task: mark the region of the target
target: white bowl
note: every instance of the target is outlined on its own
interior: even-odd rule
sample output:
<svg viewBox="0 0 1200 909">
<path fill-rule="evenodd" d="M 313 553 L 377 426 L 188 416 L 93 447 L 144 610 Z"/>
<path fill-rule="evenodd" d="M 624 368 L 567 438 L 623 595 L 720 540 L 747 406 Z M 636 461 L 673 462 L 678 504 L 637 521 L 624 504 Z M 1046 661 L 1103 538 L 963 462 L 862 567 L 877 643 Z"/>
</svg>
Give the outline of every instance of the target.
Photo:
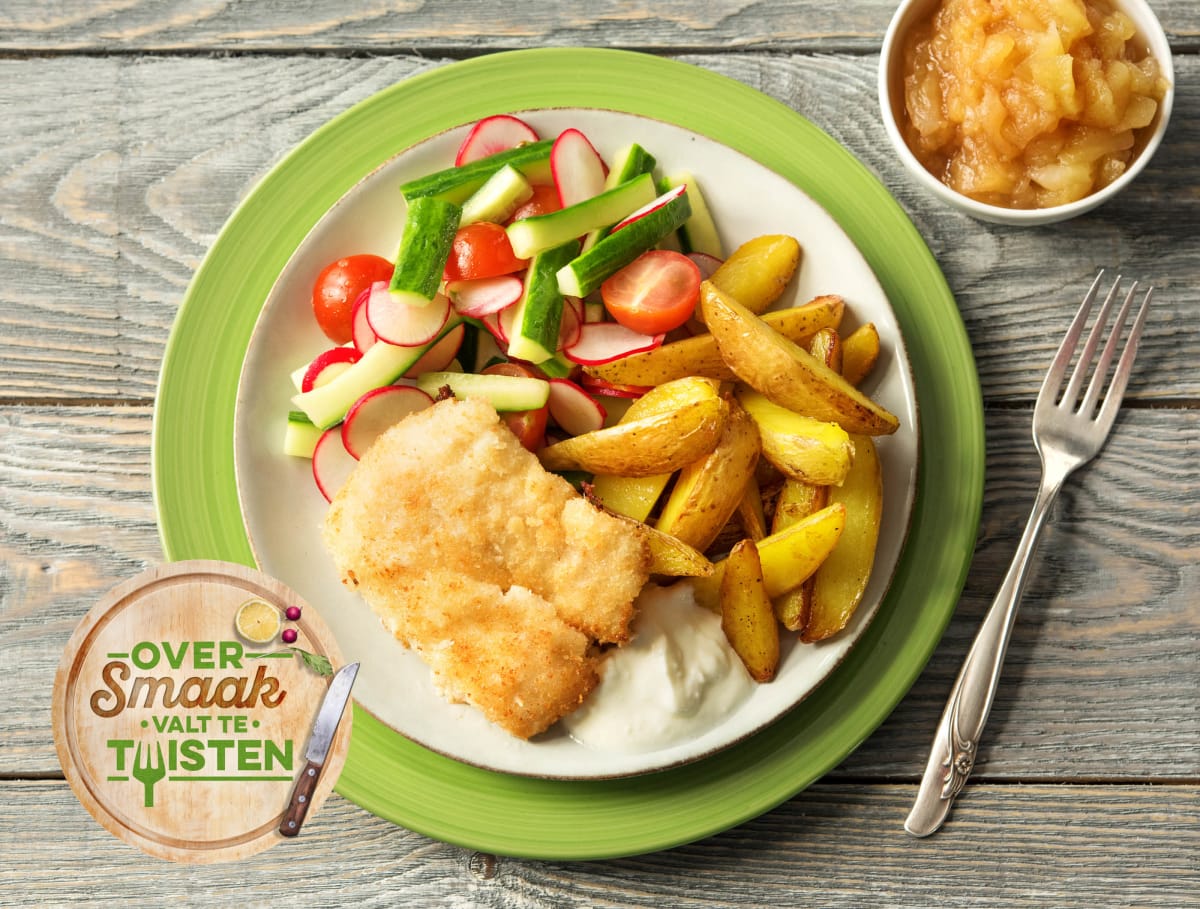
<svg viewBox="0 0 1200 909">
<path fill-rule="evenodd" d="M 1174 73 L 1170 48 L 1161 24 L 1145 0 L 1117 0 L 1115 5 L 1133 20 L 1141 43 L 1158 61 L 1169 86 L 1152 124 L 1140 134 L 1137 154 L 1125 172 L 1109 185 L 1075 202 L 1041 209 L 1012 209 L 980 202 L 958 193 L 927 170 L 908 147 L 898 124 L 898 112 L 903 111 L 903 40 L 913 26 L 933 15 L 942 0 L 902 0 L 885 34 L 878 72 L 878 92 L 883 125 L 900 158 L 917 182 L 945 202 L 980 220 L 1011 225 L 1041 225 L 1065 220 L 1094 209 L 1119 193 L 1133 181 L 1152 157 L 1166 130 L 1174 99 Z"/>
</svg>

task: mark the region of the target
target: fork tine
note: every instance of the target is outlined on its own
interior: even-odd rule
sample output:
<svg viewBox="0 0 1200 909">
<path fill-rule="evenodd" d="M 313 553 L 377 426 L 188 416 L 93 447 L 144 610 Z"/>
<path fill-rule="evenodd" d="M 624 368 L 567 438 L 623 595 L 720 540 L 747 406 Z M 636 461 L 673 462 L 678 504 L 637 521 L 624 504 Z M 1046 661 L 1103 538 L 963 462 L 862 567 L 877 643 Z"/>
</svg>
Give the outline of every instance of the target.
<svg viewBox="0 0 1200 909">
<path fill-rule="evenodd" d="M 1110 429 L 1121 403 L 1132 371 L 1132 367 L 1137 353 L 1139 341 L 1147 316 L 1154 289 L 1152 285 L 1147 291 L 1135 318 L 1111 384 L 1106 394 L 1104 403 L 1097 417 L 1097 422 L 1106 434 Z"/>
<path fill-rule="evenodd" d="M 134 765 L 135 769 L 141 769 L 142 743 L 139 741 L 135 750 Z"/>
<path fill-rule="evenodd" d="M 1138 288 L 1138 282 L 1134 281 L 1128 292 L 1113 324 L 1101 356 L 1094 368 L 1088 388 L 1079 409 L 1080 415 L 1089 419 L 1093 414 L 1102 389 L 1108 382 L 1109 369 L 1121 339 L 1122 332 Z M 1098 322 L 1093 334 L 1105 326 Z M 1080 366 L 1085 368 L 1085 364 L 1081 359 Z"/>
<path fill-rule="evenodd" d="M 1096 296 L 1097 289 L 1104 274 L 1103 268 L 1097 275 L 1087 293 L 1063 340 L 1045 377 L 1037 400 L 1039 404 L 1054 404 L 1058 389 L 1061 388 L 1066 371 Z"/>
<path fill-rule="evenodd" d="M 1060 406 L 1073 410 L 1079 397 L 1083 382 L 1086 377 L 1097 348 L 1106 328 L 1112 306 L 1122 278 L 1118 275 L 1109 291 L 1099 312 L 1096 317 L 1083 349 L 1076 362 L 1075 368 L 1067 388 L 1062 395 Z M 1090 413 L 1090 409 L 1085 409 L 1083 413 Z M 1101 374 L 1097 368 L 1096 374 Z M 1108 371 L 1106 366 L 1104 372 Z"/>
</svg>

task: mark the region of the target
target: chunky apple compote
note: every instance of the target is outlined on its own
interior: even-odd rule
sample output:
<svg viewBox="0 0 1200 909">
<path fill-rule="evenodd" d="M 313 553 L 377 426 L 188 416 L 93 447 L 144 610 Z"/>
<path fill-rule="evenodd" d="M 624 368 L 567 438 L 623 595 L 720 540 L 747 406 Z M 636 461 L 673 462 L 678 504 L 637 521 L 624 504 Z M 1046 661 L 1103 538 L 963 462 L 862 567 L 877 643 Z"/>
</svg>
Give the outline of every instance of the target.
<svg viewBox="0 0 1200 909">
<path fill-rule="evenodd" d="M 1132 20 L 1102 0 L 944 0 L 932 19 L 915 27 L 905 42 L 905 140 L 927 169 L 954 190 L 981 202 L 1012 208 L 1045 208 L 1078 200 L 1111 183 L 1124 172 L 1138 151 L 1138 134 L 1151 123 L 1168 86 L 1155 59 L 1137 46 Z"/>
</svg>

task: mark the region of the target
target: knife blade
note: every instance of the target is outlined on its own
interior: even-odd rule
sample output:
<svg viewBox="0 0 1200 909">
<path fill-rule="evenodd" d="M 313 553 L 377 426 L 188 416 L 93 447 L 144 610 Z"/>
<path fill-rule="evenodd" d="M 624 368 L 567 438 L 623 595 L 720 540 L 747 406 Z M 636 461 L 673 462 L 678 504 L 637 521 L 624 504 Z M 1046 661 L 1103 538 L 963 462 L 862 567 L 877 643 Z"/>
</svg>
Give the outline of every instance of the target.
<svg viewBox="0 0 1200 909">
<path fill-rule="evenodd" d="M 345 665 L 336 673 L 325 694 L 313 725 L 305 753 L 306 763 L 294 787 L 289 804 L 282 817 L 278 832 L 285 837 L 293 837 L 297 835 L 304 820 L 346 705 L 350 698 L 350 694 L 359 666 L 358 662 Z"/>
</svg>

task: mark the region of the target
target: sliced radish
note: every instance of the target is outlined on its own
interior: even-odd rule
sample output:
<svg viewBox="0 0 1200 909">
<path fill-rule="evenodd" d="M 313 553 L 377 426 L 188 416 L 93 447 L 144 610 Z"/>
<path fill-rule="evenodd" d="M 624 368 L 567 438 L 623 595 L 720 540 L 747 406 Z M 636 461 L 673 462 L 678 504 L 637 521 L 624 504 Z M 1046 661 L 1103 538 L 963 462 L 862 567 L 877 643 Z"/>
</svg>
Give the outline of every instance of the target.
<svg viewBox="0 0 1200 909">
<path fill-rule="evenodd" d="M 502 275 L 488 278 L 450 282 L 446 289 L 456 311 L 465 316 L 476 318 L 480 318 L 501 310 L 518 301 L 523 291 L 523 281 L 515 275 Z"/>
<path fill-rule="evenodd" d="M 312 463 L 313 476 L 319 490 L 327 501 L 331 501 L 355 467 L 357 461 L 346 448 L 342 439 L 342 426 L 336 426 L 325 431 L 318 440 L 313 450 Z"/>
<path fill-rule="evenodd" d="M 568 359 L 583 365 L 597 365 L 609 362 L 631 354 L 653 349 L 661 345 L 665 336 L 661 334 L 650 336 L 635 332 L 615 322 L 585 323 L 581 328 L 579 340 L 571 347 L 563 350 Z"/>
<path fill-rule="evenodd" d="M 580 380 L 582 386 L 591 394 L 618 398 L 635 399 L 640 397 L 651 390 L 652 386 L 645 386 L 616 383 L 611 382 L 584 372 Z"/>
<path fill-rule="evenodd" d="M 344 347 L 340 346 L 323 351 L 311 362 L 301 381 L 301 392 L 306 392 L 325 384 L 347 369 L 361 358 L 361 352 L 354 347 Z"/>
<path fill-rule="evenodd" d="M 503 353 L 507 350 L 508 339 L 500 323 L 501 313 L 493 313 L 484 317 L 480 320 Z M 510 307 L 502 312 L 505 312 L 514 307 Z"/>
<path fill-rule="evenodd" d="M 572 346 L 578 342 L 584 319 L 582 301 L 575 297 L 565 296 L 557 345 L 559 350 Z"/>
<path fill-rule="evenodd" d="M 550 383 L 550 390 L 548 402 L 550 416 L 558 426 L 574 436 L 603 428 L 607 415 L 604 407 L 577 384 L 565 378 L 551 378 Z"/>
<path fill-rule="evenodd" d="M 398 423 L 408 415 L 427 408 L 433 404 L 432 398 L 419 388 L 405 385 L 389 385 L 367 392 L 352 405 L 340 429 L 343 446 L 353 459 L 359 459 L 380 434 Z"/>
<path fill-rule="evenodd" d="M 606 170 L 603 160 L 582 132 L 574 128 L 563 131 L 556 139 L 551 149 L 550 162 L 553 180 L 564 208 L 591 198 L 604 190 Z"/>
<path fill-rule="evenodd" d="M 368 323 L 380 340 L 397 346 L 410 347 L 420 346 L 430 342 L 440 333 L 448 318 L 452 307 L 449 298 L 439 294 L 429 304 L 422 306 L 410 304 L 391 294 L 386 285 L 375 284 L 365 304 Z"/>
<path fill-rule="evenodd" d="M 375 285 L 373 285 L 363 291 L 356 300 L 353 307 L 352 328 L 352 337 L 353 343 L 360 353 L 364 353 L 379 340 L 368 320 L 366 303 Z M 386 284 L 382 282 L 375 282 L 381 285 L 386 289 Z"/>
<path fill-rule="evenodd" d="M 516 305 L 511 305 L 497 313 L 497 325 L 500 331 L 500 335 L 498 339 L 505 345 L 509 344 L 509 339 L 513 336 L 514 326 L 519 307 Z"/>
<path fill-rule="evenodd" d="M 700 269 L 702 280 L 708 279 L 723 262 L 721 259 L 706 253 L 697 252 L 687 253 L 688 258 L 695 262 Z"/>
<path fill-rule="evenodd" d="M 466 324 L 459 324 L 447 331 L 445 335 L 430 347 L 404 375 L 407 378 L 415 378 L 425 372 L 444 371 L 453 361 L 462 345 L 466 329 Z"/>
<path fill-rule="evenodd" d="M 664 193 L 648 204 L 628 215 L 613 227 L 611 233 L 615 233 L 629 224 L 662 207 L 682 195 L 686 190 L 686 184 L 680 184 Z"/>
<path fill-rule="evenodd" d="M 517 146 L 523 143 L 538 141 L 540 137 L 531 126 L 518 118 L 510 115 L 494 115 L 482 119 L 475 124 L 464 139 L 456 154 L 455 165 L 459 166 Z"/>
</svg>

